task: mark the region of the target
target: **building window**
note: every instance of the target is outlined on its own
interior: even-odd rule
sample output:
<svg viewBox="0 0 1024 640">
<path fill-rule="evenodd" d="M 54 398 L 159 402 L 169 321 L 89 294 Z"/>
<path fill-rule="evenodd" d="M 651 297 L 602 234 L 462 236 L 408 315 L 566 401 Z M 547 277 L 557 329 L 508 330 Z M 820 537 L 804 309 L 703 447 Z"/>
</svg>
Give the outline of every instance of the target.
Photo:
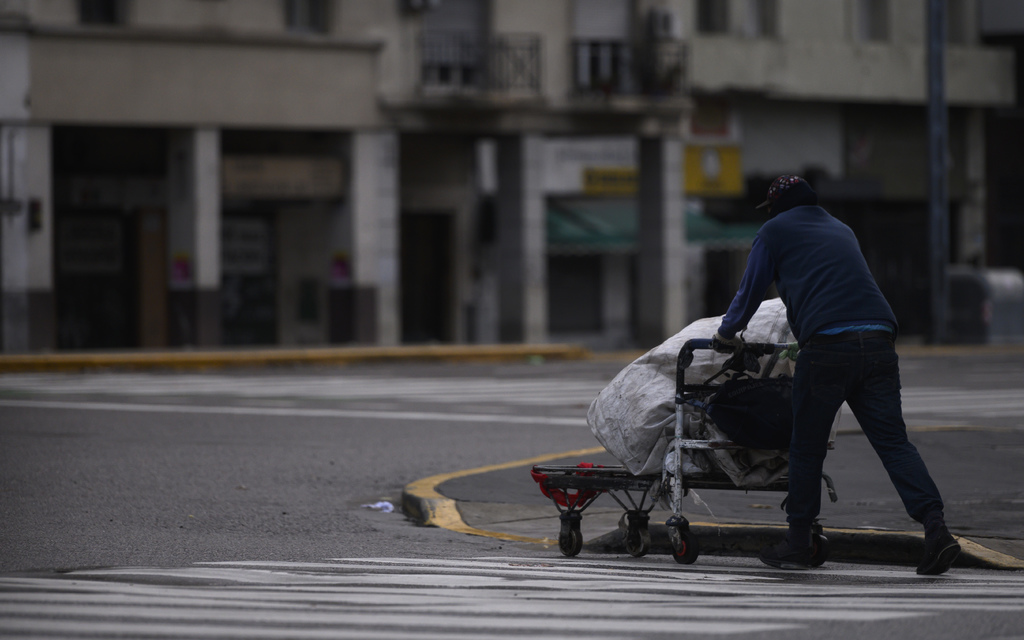
<svg viewBox="0 0 1024 640">
<path fill-rule="evenodd" d="M 745 0 L 746 9 L 742 29 L 744 35 L 751 38 L 764 37 L 774 37 L 778 35 L 777 26 L 777 0 Z"/>
<path fill-rule="evenodd" d="M 328 33 L 328 0 L 285 0 L 285 19 L 288 30 L 297 32 L 310 33 Z"/>
<path fill-rule="evenodd" d="M 697 26 L 698 32 L 707 34 L 720 33 L 727 33 L 729 24 L 728 3 L 721 0 L 698 0 L 697 7 Z"/>
<path fill-rule="evenodd" d="M 856 0 L 854 8 L 855 12 L 854 19 L 854 33 L 857 40 L 861 42 L 883 42 L 889 40 L 889 0 Z"/>
<path fill-rule="evenodd" d="M 83 24 L 96 25 L 119 25 L 125 23 L 126 7 L 126 0 L 78 0 L 79 23 Z"/>
</svg>

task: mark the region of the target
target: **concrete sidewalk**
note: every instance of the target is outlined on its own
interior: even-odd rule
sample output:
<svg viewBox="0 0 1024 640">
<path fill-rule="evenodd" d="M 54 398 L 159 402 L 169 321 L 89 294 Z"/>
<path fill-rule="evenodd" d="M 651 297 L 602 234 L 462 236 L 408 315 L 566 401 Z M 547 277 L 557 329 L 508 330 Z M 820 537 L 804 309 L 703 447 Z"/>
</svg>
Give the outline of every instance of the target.
<svg viewBox="0 0 1024 640">
<path fill-rule="evenodd" d="M 557 556 L 558 512 L 552 501 L 542 495 L 528 473 L 534 464 L 574 465 L 583 460 L 606 465 L 619 464 L 603 448 L 597 447 L 428 477 L 406 486 L 401 500 L 405 512 L 421 524 L 436 526 L 467 534 L 485 536 L 513 542 L 541 545 Z M 686 515 L 699 539 L 701 554 L 756 556 L 762 547 L 778 542 L 785 534 L 785 515 L 778 507 L 784 495 L 777 493 L 733 491 L 701 491 L 693 500 L 692 508 Z M 824 526 L 832 560 L 893 564 L 916 565 L 924 550 L 921 530 L 905 531 L 907 517 L 897 510 L 871 527 Z M 1018 537 L 957 535 L 963 550 L 955 566 L 1024 571 L 1024 541 Z M 582 554 L 625 554 L 622 523 L 623 510 L 609 496 L 602 496 L 584 512 L 582 527 L 585 543 Z M 672 512 L 656 509 L 650 513 L 651 554 L 671 554 L 665 522 Z M 843 485 L 837 477 L 837 487 L 842 501 Z"/>
</svg>

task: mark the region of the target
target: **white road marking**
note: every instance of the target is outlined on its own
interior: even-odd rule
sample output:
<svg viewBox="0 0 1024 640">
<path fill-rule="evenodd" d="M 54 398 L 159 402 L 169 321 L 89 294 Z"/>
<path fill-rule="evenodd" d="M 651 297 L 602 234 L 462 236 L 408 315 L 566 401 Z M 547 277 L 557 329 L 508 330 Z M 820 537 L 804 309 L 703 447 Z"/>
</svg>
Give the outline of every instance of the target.
<svg viewBox="0 0 1024 640">
<path fill-rule="evenodd" d="M 904 415 L 925 414 L 933 415 L 952 414 L 986 418 L 1024 417 L 1024 393 L 1021 389 L 973 390 L 934 388 L 904 388 L 901 393 L 903 410 Z"/>
<path fill-rule="evenodd" d="M 0 390 L 10 392 L 27 392 L 51 395 L 62 394 L 104 394 L 146 396 L 189 395 L 223 395 L 248 398 L 306 398 L 336 400 L 367 400 L 394 399 L 435 402 L 489 403 L 499 399 L 502 403 L 564 406 L 576 403 L 589 404 L 608 382 L 600 380 L 494 378 L 490 377 L 460 378 L 431 378 L 343 376 L 228 376 L 212 374 L 177 374 L 173 376 L 141 373 L 79 374 L 0 374 Z"/>
<path fill-rule="evenodd" d="M 442 412 L 327 409 L 314 409 L 294 407 L 203 406 L 199 405 L 176 405 L 129 403 L 27 400 L 2 399 L 0 407 L 155 413 L 187 414 L 211 414 L 249 416 L 301 417 L 314 418 L 345 418 L 479 423 L 542 425 L 580 427 L 587 427 L 586 418 L 486 414 L 473 414 Z"/>
<path fill-rule="evenodd" d="M 440 378 L 346 376 L 286 376 L 278 375 L 232 376 L 217 374 L 90 373 L 79 374 L 45 373 L 41 374 L 0 374 L 0 392 L 49 395 L 188 396 L 225 396 L 243 398 L 278 399 L 293 398 L 341 401 L 403 400 L 416 402 L 486 404 L 492 403 L 555 406 L 588 405 L 607 384 L 608 380 L 600 380 L 475 377 Z M 904 415 L 922 415 L 953 414 L 977 417 L 1024 417 L 1024 396 L 1019 389 L 968 390 L 951 388 L 928 387 L 924 388 L 904 388 L 902 394 Z"/>
<path fill-rule="evenodd" d="M 828 580 L 793 579 L 794 573 L 730 566 L 680 567 L 669 559 L 615 560 L 508 558 L 434 559 L 400 558 L 338 559 L 314 563 L 270 562 L 205 563 L 183 568 L 122 568 L 82 570 L 56 576 L 0 576 L 0 634 L 59 635 L 68 638 L 104 636 L 271 638 L 408 638 L 414 640 L 485 638 L 536 639 L 556 638 L 667 637 L 775 632 L 833 622 L 879 622 L 960 611 L 1024 613 L 1024 575 L 959 571 L 937 578 L 922 578 L 905 570 L 863 569 L 819 569 Z"/>
<path fill-rule="evenodd" d="M 494 378 L 432 378 L 348 376 L 289 376 L 277 375 L 233 376 L 214 374 L 92 373 L 80 374 L 0 374 L 0 394 L 32 394 L 52 397 L 63 395 L 146 398 L 191 398 L 229 397 L 247 400 L 317 400 L 339 402 L 396 400 L 424 404 L 450 403 L 463 405 L 587 407 L 608 382 L 604 380 Z M 529 416 L 501 416 L 485 413 L 367 410 L 369 409 L 205 406 L 157 402 L 121 403 L 115 401 L 65 402 L 9 398 L 0 401 L 0 406 L 123 411 L 212 413 L 235 415 L 264 415 L 308 417 L 460 421 L 508 424 L 548 424 L 564 426 L 584 426 L 583 411 L 579 418 L 545 418 Z M 1017 389 L 970 390 L 931 387 L 902 389 L 903 415 L 910 420 L 941 420 L 948 424 L 987 418 L 1024 418 L 1024 393 Z"/>
</svg>

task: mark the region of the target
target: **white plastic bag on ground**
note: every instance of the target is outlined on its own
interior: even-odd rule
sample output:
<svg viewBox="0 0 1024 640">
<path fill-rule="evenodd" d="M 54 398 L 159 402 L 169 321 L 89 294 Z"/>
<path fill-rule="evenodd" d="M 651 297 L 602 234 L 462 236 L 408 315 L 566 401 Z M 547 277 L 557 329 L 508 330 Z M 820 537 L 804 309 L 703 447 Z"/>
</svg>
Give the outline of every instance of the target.
<svg viewBox="0 0 1024 640">
<path fill-rule="evenodd" d="M 675 382 L 677 357 L 684 343 L 691 339 L 710 339 L 722 322 L 719 316 L 698 320 L 636 360 L 619 373 L 591 404 L 588 414 L 588 423 L 597 440 L 634 475 L 660 473 L 675 425 Z M 745 449 L 738 451 L 713 451 L 694 460 L 702 468 L 715 465 L 727 474 L 737 486 L 763 486 L 783 476 L 787 469 L 786 453 Z M 785 305 L 778 298 L 763 302 L 741 335 L 748 342 L 790 343 L 795 341 L 787 322 Z M 709 350 L 697 350 L 687 372 L 687 381 L 702 382 L 720 369 L 729 356 Z M 728 440 L 710 421 L 700 421 L 697 409 L 693 409 L 685 418 L 702 423 L 709 439 Z M 793 375 L 794 361 L 778 358 L 770 372 L 770 376 Z M 771 356 L 761 358 L 762 374 L 766 373 Z"/>
</svg>

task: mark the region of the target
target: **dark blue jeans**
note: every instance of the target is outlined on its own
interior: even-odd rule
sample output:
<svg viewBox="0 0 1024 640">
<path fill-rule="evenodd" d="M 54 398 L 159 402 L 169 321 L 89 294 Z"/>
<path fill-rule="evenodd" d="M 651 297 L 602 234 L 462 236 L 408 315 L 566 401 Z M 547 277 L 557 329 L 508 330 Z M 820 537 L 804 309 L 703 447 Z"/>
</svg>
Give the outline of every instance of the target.
<svg viewBox="0 0 1024 640">
<path fill-rule="evenodd" d="M 848 403 L 867 438 L 881 460 L 909 515 L 920 523 L 929 512 L 944 509 L 940 494 L 916 448 L 909 442 L 902 414 L 898 357 L 891 341 L 883 338 L 875 338 L 804 347 L 799 352 L 795 371 L 793 394 L 794 428 L 789 455 L 789 494 L 786 508 L 789 524 L 806 528 L 820 513 L 821 481 L 829 434 L 836 414 L 844 401 Z"/>
</svg>

